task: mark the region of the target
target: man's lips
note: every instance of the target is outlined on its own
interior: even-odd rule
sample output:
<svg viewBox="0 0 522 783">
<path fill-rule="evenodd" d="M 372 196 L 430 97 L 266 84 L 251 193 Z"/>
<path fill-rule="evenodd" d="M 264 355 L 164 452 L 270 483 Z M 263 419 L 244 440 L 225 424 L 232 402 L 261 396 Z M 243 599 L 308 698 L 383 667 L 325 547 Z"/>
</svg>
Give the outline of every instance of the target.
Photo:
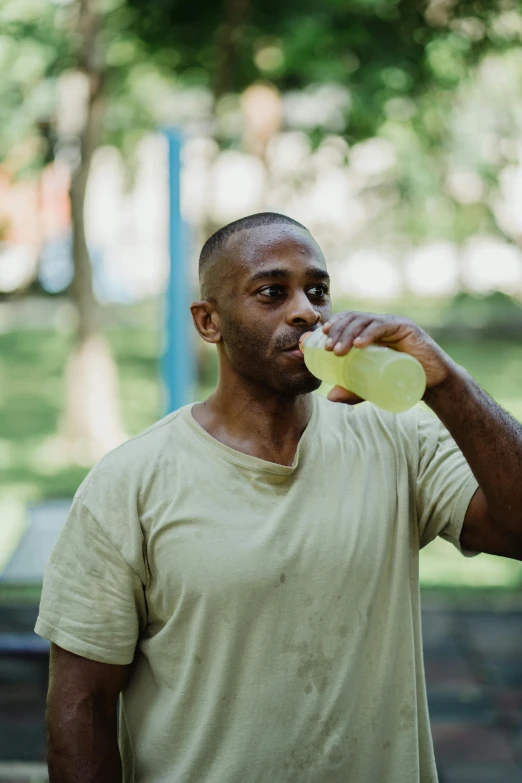
<svg viewBox="0 0 522 783">
<path fill-rule="evenodd" d="M 302 360 L 304 359 L 304 355 L 300 348 L 302 334 L 298 341 L 292 345 L 282 350 L 282 352 L 295 357 Z"/>
<path fill-rule="evenodd" d="M 285 353 L 289 355 L 293 356 L 299 359 L 304 359 L 304 356 L 301 350 L 296 346 L 296 347 L 285 349 L 284 352 Z"/>
</svg>

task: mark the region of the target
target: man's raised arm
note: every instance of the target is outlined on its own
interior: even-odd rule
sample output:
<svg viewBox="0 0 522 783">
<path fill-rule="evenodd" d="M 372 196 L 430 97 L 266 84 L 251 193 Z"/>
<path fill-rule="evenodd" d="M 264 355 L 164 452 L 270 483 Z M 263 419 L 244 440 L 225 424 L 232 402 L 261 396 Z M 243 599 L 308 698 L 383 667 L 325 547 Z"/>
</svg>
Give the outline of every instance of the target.
<svg viewBox="0 0 522 783">
<path fill-rule="evenodd" d="M 49 778 L 49 783 L 117 783 L 123 778 L 117 735 L 117 713 L 118 697 L 129 678 L 132 665 L 117 665 L 98 662 L 70 653 L 53 643 L 51 647 L 46 719 Z"/>
<path fill-rule="evenodd" d="M 347 354 L 352 346 L 363 348 L 374 342 L 408 353 L 416 358 L 422 365 L 426 374 L 427 387 L 424 399 L 452 436 L 472 471 L 479 486 L 469 505 L 463 524 L 460 541 L 464 549 L 498 555 L 522 561 L 522 425 L 506 412 L 483 391 L 464 368 L 460 367 L 418 326 L 409 319 L 399 316 L 346 311 L 336 314 L 323 326 L 323 330 L 329 337 L 325 347 L 340 356 Z M 327 396 L 331 401 L 353 403 L 361 400 L 340 387 L 334 387 Z"/>
</svg>

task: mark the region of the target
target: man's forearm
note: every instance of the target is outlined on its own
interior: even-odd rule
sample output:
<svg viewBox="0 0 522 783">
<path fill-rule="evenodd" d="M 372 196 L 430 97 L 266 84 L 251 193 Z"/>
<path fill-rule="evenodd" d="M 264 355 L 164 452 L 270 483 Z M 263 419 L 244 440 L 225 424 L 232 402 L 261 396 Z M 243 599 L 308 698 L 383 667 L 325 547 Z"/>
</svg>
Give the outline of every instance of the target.
<svg viewBox="0 0 522 783">
<path fill-rule="evenodd" d="M 496 522 L 510 532 L 520 536 L 522 547 L 522 425 L 505 411 L 485 393 L 464 368 L 456 366 L 446 381 L 427 391 L 424 399 L 452 435 L 467 461 L 487 500 L 489 510 Z"/>
<path fill-rule="evenodd" d="M 122 778 L 121 760 L 117 740 L 117 725 L 116 710 L 109 715 L 96 708 L 90 699 L 74 706 L 49 703 L 46 717 L 49 779 L 49 783 L 118 783 Z"/>
</svg>

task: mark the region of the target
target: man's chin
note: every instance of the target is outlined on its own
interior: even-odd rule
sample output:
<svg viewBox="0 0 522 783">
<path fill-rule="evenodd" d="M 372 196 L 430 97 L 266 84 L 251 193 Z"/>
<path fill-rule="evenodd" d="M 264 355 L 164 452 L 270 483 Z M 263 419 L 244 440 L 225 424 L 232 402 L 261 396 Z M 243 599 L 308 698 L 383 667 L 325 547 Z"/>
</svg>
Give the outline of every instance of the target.
<svg viewBox="0 0 522 783">
<path fill-rule="evenodd" d="M 289 395 L 296 396 L 302 394 L 310 393 L 317 390 L 321 385 L 322 381 L 308 373 L 307 375 L 299 378 L 295 377 L 285 378 L 281 378 L 278 384 L 280 390 Z"/>
</svg>

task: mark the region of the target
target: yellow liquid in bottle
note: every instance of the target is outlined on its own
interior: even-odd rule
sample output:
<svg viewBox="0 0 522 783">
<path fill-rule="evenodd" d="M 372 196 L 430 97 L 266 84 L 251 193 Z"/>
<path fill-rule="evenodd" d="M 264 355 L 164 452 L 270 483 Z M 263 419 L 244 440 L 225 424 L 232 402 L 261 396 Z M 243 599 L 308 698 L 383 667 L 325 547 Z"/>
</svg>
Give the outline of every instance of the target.
<svg viewBox="0 0 522 783">
<path fill-rule="evenodd" d="M 326 351 L 324 346 L 328 337 L 320 328 L 304 336 L 301 345 L 306 366 L 314 376 L 328 383 L 340 386 L 385 410 L 396 413 L 406 411 L 420 401 L 426 389 L 426 377 L 422 365 L 411 355 L 381 346 L 371 345 L 364 348 L 352 348 L 346 356 L 338 356 L 331 351 Z"/>
</svg>

